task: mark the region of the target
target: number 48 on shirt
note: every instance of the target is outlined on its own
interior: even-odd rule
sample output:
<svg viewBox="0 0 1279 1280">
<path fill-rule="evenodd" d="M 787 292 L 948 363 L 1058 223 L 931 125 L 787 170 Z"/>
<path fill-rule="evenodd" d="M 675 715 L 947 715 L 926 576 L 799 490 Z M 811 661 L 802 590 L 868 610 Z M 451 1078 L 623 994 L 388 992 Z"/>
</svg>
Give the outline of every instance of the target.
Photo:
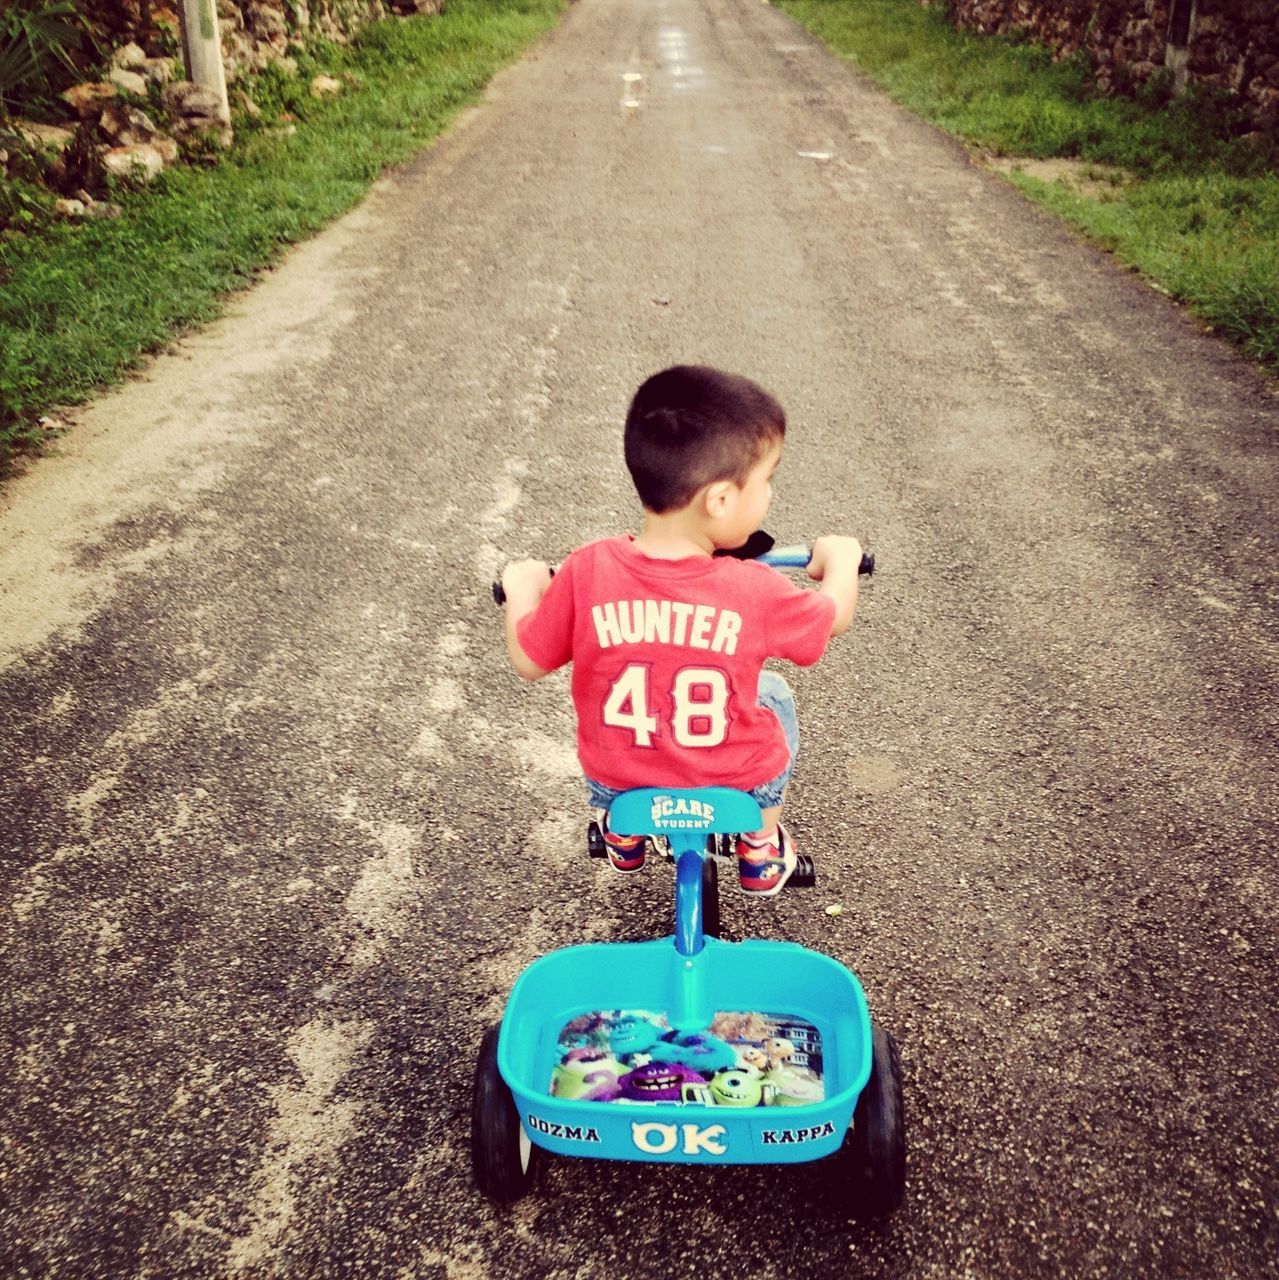
<svg viewBox="0 0 1279 1280">
<path fill-rule="evenodd" d="M 727 708 L 730 689 L 725 673 L 716 667 L 688 667 L 676 673 L 670 695 L 672 709 L 670 729 L 675 742 L 682 747 L 717 747 L 726 740 L 729 723 Z M 603 720 L 606 725 L 631 731 L 636 746 L 649 747 L 659 730 L 658 717 L 650 711 L 652 700 L 649 686 L 650 668 L 643 664 L 631 664 L 624 668 L 611 686 L 603 707 Z"/>
</svg>

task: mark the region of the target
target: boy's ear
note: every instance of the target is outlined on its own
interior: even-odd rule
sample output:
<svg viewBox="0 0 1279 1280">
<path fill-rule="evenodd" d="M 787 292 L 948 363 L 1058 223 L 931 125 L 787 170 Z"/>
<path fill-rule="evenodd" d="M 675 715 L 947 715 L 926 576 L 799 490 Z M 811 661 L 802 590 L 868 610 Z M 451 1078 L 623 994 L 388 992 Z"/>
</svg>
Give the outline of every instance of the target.
<svg viewBox="0 0 1279 1280">
<path fill-rule="evenodd" d="M 727 513 L 730 508 L 737 486 L 731 481 L 724 480 L 711 483 L 705 490 L 703 500 L 705 512 L 711 518 L 721 517 Z"/>
</svg>

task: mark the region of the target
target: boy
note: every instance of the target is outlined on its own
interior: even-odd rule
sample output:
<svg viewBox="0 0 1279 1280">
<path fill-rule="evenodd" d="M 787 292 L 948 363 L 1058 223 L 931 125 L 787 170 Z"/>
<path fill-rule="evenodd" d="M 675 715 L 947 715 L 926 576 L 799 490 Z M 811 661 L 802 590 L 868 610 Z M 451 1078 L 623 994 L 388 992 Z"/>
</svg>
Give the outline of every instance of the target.
<svg viewBox="0 0 1279 1280">
<path fill-rule="evenodd" d="M 761 667 L 768 656 L 810 666 L 853 621 L 862 548 L 854 537 L 824 537 L 816 540 L 807 570 L 821 590 L 804 590 L 768 566 L 713 553 L 740 547 L 765 519 L 785 431 L 785 412 L 771 395 L 747 379 L 705 367 L 677 366 L 647 379 L 632 401 L 625 425 L 625 458 L 645 511 L 643 531 L 590 543 L 572 553 L 553 577 L 543 561 L 515 561 L 504 570 L 506 646 L 517 673 L 533 681 L 572 660 L 572 692 L 578 719 L 578 750 L 592 804 L 599 809 L 609 860 L 616 871 L 635 872 L 644 865 L 645 839 L 607 832 L 606 811 L 619 793 L 629 788 L 725 786 L 749 792 L 761 806 L 763 827 L 740 837 L 736 849 L 741 889 L 756 898 L 777 894 L 797 865 L 792 842 L 780 822 L 783 792 L 794 765 L 798 733 L 793 699 L 784 679 Z"/>
</svg>

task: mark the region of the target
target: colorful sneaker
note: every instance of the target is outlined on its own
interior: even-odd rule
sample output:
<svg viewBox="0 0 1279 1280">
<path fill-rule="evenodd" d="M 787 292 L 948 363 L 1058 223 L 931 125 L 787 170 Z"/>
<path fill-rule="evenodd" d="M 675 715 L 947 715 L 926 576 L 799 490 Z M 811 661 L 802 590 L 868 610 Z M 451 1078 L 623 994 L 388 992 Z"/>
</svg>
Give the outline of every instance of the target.
<svg viewBox="0 0 1279 1280">
<path fill-rule="evenodd" d="M 607 811 L 597 810 L 597 818 L 605 843 L 607 859 L 615 871 L 629 874 L 641 870 L 645 864 L 646 854 L 646 837 L 642 835 L 634 836 L 616 835 L 607 829 Z"/>
<path fill-rule="evenodd" d="M 773 832 L 763 837 L 740 835 L 736 847 L 740 886 L 744 893 L 752 897 L 768 897 L 779 893 L 796 868 L 797 858 L 791 839 L 780 824 Z"/>
</svg>

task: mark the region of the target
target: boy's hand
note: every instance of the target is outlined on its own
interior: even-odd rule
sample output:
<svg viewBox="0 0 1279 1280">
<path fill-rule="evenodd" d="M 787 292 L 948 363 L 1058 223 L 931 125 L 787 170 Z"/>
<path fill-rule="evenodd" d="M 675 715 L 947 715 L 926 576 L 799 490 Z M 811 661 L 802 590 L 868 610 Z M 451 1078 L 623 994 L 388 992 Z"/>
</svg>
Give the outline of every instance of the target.
<svg viewBox="0 0 1279 1280">
<path fill-rule="evenodd" d="M 519 643 L 517 628 L 521 620 L 536 609 L 551 580 L 551 571 L 545 562 L 534 560 L 525 560 L 509 563 L 502 572 L 502 584 L 505 594 L 504 629 L 510 661 L 519 675 L 526 680 L 538 680 L 548 673 L 529 658 Z"/>
<path fill-rule="evenodd" d="M 508 612 L 526 611 L 539 601 L 551 582 L 551 571 L 545 562 L 537 560 L 523 560 L 509 563 L 502 572 L 502 585 L 505 593 Z"/>
<path fill-rule="evenodd" d="M 856 538 L 847 536 L 824 536 L 814 542 L 807 572 L 811 578 L 822 583 L 821 592 L 832 597 L 837 605 L 830 635 L 838 636 L 844 633 L 851 624 L 858 598 L 858 575 L 863 553 L 862 546 Z"/>
<path fill-rule="evenodd" d="M 831 535 L 818 538 L 813 544 L 810 560 L 806 568 L 811 579 L 822 582 L 832 570 L 842 576 L 850 570 L 855 580 L 860 567 L 864 549 L 855 537 Z"/>
</svg>

